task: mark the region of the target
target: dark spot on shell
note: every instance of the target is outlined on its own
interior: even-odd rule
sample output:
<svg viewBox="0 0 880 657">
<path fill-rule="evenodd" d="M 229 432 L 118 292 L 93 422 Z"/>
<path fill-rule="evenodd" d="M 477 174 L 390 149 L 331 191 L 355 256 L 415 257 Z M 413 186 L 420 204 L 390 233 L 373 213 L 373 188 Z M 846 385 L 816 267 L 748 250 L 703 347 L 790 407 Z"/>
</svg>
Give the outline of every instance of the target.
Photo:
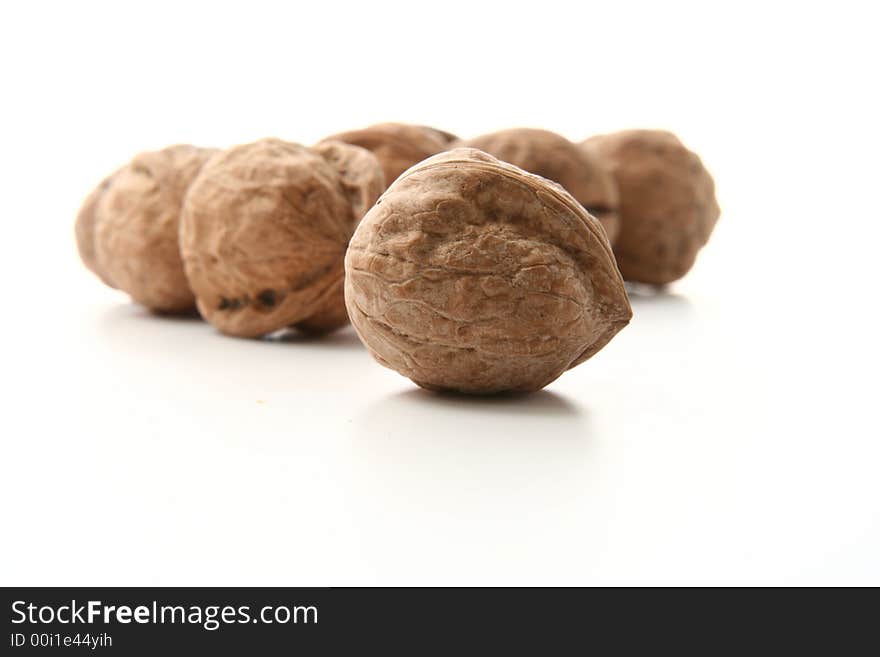
<svg viewBox="0 0 880 657">
<path fill-rule="evenodd" d="M 596 217 L 614 212 L 614 208 L 606 206 L 600 205 L 592 205 L 584 208 L 591 214 Z"/>
<path fill-rule="evenodd" d="M 235 310 L 243 306 L 243 302 L 239 299 L 230 299 L 222 296 L 218 304 L 218 310 Z"/>
<path fill-rule="evenodd" d="M 261 292 L 257 295 L 257 298 L 262 305 L 269 307 L 275 306 L 277 300 L 276 297 L 276 293 L 272 290 L 268 289 Z"/>
</svg>

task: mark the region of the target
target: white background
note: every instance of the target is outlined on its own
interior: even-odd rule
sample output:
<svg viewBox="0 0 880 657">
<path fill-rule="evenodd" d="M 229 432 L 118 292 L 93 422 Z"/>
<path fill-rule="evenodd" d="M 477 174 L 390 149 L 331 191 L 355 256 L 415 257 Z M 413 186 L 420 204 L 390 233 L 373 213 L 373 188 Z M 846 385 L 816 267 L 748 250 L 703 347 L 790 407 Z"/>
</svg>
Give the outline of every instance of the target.
<svg viewBox="0 0 880 657">
<path fill-rule="evenodd" d="M 0 215 L 2 219 L 2 458 L 0 462 L 0 583 L 120 585 L 559 584 L 880 584 L 880 434 L 877 420 L 878 102 L 876 18 L 865 3 L 779 4 L 542 2 L 527 3 L 275 3 L 4 3 L 0 12 Z M 634 320 L 603 352 L 536 395 L 512 399 L 460 399 L 431 395 L 373 362 L 349 329 L 325 340 L 249 341 L 224 338 L 204 322 L 154 318 L 93 278 L 77 261 L 71 225 L 81 200 L 102 177 L 139 151 L 178 142 L 223 146 L 272 135 L 308 144 L 337 131 L 388 119 L 430 124 L 467 136 L 518 124 L 554 129 L 576 140 L 601 131 L 643 126 L 673 129 L 699 154 L 716 177 L 723 217 L 694 270 L 662 296 L 633 296 Z"/>
</svg>

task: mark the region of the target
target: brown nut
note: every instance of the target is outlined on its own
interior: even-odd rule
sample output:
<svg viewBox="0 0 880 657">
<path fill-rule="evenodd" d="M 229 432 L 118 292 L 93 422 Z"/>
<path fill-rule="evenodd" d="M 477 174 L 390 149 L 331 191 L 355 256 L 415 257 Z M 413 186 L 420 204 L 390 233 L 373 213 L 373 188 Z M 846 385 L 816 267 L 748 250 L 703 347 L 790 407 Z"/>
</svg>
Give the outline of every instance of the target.
<svg viewBox="0 0 880 657">
<path fill-rule="evenodd" d="M 96 208 L 100 199 L 109 187 L 115 173 L 103 180 L 88 196 L 83 203 L 78 213 L 75 224 L 75 234 L 78 251 L 82 262 L 109 287 L 116 287 L 103 271 L 98 262 L 95 247 Z"/>
<path fill-rule="evenodd" d="M 386 186 L 380 163 L 371 152 L 363 148 L 353 146 L 344 142 L 332 140 L 325 140 L 313 147 L 338 173 L 344 190 L 351 204 L 356 220 L 360 220 L 383 192 Z"/>
<path fill-rule="evenodd" d="M 327 138 L 359 146 L 372 152 L 378 159 L 382 166 L 386 185 L 389 185 L 408 168 L 430 156 L 446 150 L 450 141 L 454 139 L 453 135 L 429 127 L 397 123 L 381 123 L 367 128 L 340 133 Z"/>
<path fill-rule="evenodd" d="M 419 127 L 436 135 L 448 146 L 456 142 L 460 141 L 460 138 L 456 135 L 450 132 L 429 126 L 419 126 Z"/>
<path fill-rule="evenodd" d="M 600 350 L 631 319 L 631 309 L 604 230 L 562 187 L 476 150 L 462 148 L 437 155 L 412 168 L 392 184 L 357 227 L 345 258 L 345 298 L 351 320 L 362 341 L 380 363 L 399 372 L 425 388 L 477 394 L 538 390 Z"/>
<path fill-rule="evenodd" d="M 188 186 L 212 151 L 188 145 L 175 145 L 159 151 L 140 153 L 128 164 L 103 181 L 86 199 L 77 217 L 76 232 L 79 251 L 83 262 L 107 284 L 125 291 L 138 303 L 159 312 L 181 312 L 193 309 L 194 299 L 184 274 L 178 246 L 178 224 L 182 200 Z"/>
<path fill-rule="evenodd" d="M 377 160 L 365 150 L 345 144 L 326 145 L 317 150 L 275 139 L 266 139 L 224 151 L 211 160 L 192 184 L 183 205 L 180 240 L 185 269 L 202 315 L 226 334 L 254 338 L 290 326 L 317 332 L 331 331 L 348 322 L 343 299 L 343 254 L 362 210 L 374 200 L 383 186 L 381 168 Z"/>
<path fill-rule="evenodd" d="M 609 240 L 613 245 L 619 230 L 618 206 L 619 199 L 616 185 L 611 175 L 594 156 L 559 134 L 544 130 L 525 128 L 514 128 L 491 133 L 462 142 L 462 146 L 479 149 L 529 172 L 551 180 L 561 185 L 595 217 L 600 221 L 608 236 Z"/>
<path fill-rule="evenodd" d="M 614 248 L 620 270 L 626 280 L 661 285 L 677 280 L 686 274 L 694 264 L 698 252 L 707 242 L 720 213 L 714 192 L 714 181 L 696 154 L 688 150 L 675 135 L 665 131 L 649 130 L 630 130 L 590 138 L 584 142 L 584 149 L 597 155 L 610 170 L 618 184 L 621 200 L 621 231 Z"/>
</svg>

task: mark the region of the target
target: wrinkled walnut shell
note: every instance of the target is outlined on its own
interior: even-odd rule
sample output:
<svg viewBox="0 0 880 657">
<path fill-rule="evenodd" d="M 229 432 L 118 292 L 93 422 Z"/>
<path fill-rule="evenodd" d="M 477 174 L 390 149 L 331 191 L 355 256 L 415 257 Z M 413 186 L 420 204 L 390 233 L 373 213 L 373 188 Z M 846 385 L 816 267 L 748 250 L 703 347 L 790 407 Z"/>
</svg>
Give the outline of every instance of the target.
<svg viewBox="0 0 880 657">
<path fill-rule="evenodd" d="M 392 184 L 358 226 L 346 256 L 345 298 L 351 320 L 362 341 L 379 362 L 426 388 L 478 394 L 538 390 L 600 350 L 631 319 L 631 309 L 604 230 L 562 187 L 473 149 L 457 149 L 433 157 L 416 166 Z"/>
<path fill-rule="evenodd" d="M 714 181 L 696 154 L 688 150 L 674 134 L 653 130 L 630 130 L 590 138 L 583 143 L 585 149 L 600 158 L 614 176 L 620 192 L 621 233 L 613 246 L 620 270 L 626 280 L 661 285 L 677 280 L 691 269 L 699 251 L 707 242 L 720 214 L 714 191 Z"/>
<path fill-rule="evenodd" d="M 372 155 L 360 148 L 340 143 L 326 145 L 317 150 L 275 139 L 266 139 L 224 151 L 211 159 L 191 186 L 182 211 L 180 239 L 185 268 L 202 316 L 226 334 L 244 337 L 258 337 L 292 325 L 307 331 L 327 332 L 347 323 L 342 287 L 344 251 L 362 210 L 373 202 L 383 186 L 381 167 Z"/>
<path fill-rule="evenodd" d="M 446 150 L 454 135 L 430 127 L 397 123 L 381 123 L 367 128 L 340 133 L 327 138 L 359 146 L 372 152 L 382 165 L 386 185 L 390 185 L 395 180 L 408 168 L 430 156 Z"/>
<path fill-rule="evenodd" d="M 343 189 L 348 197 L 357 222 L 363 217 L 385 189 L 385 179 L 378 161 L 370 151 L 343 142 L 331 140 L 324 140 L 312 148 L 317 152 L 338 172 Z"/>
<path fill-rule="evenodd" d="M 82 261 L 88 269 L 97 276 L 109 287 L 116 287 L 98 264 L 95 243 L 96 210 L 99 201 L 111 183 L 114 173 L 106 178 L 87 196 L 78 213 L 75 224 L 75 234 L 78 251 Z"/>
<path fill-rule="evenodd" d="M 499 131 L 462 142 L 462 146 L 479 149 L 529 172 L 551 180 L 561 185 L 595 217 L 600 221 L 608 236 L 609 241 L 613 246 L 619 230 L 618 206 L 619 198 L 614 179 L 594 156 L 559 134 L 544 130 L 525 128 L 518 128 Z"/>
<path fill-rule="evenodd" d="M 214 151 L 187 145 L 175 145 L 159 151 L 140 153 L 128 164 L 103 181 L 86 199 L 77 218 L 76 229 L 78 247 L 83 262 L 107 284 L 125 291 L 138 303 L 159 312 L 183 312 L 193 309 L 194 299 L 184 273 L 178 245 L 178 229 L 181 204 L 184 194 L 201 167 Z"/>
</svg>

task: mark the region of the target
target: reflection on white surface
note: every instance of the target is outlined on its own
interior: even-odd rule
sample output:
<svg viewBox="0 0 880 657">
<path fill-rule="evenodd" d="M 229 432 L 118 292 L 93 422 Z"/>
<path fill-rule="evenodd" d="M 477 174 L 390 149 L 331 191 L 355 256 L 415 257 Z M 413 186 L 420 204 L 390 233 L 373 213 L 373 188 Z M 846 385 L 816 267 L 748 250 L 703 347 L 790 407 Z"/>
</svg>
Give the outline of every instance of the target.
<svg viewBox="0 0 880 657">
<path fill-rule="evenodd" d="M 581 476 L 571 476 L 588 468 L 593 439 L 587 409 L 556 393 L 547 390 L 531 395 L 487 400 L 441 395 L 415 388 L 373 399 L 354 419 L 353 457 L 355 461 L 355 473 L 361 480 L 377 488 L 377 493 L 397 499 L 403 504 L 426 510 L 439 500 L 447 512 L 469 513 L 479 501 L 473 496 L 487 490 L 519 497 L 541 481 L 552 482 L 554 488 L 564 485 L 582 486 Z M 449 508 L 448 504 L 461 506 L 457 509 Z"/>
<path fill-rule="evenodd" d="M 846 581 L 848 572 L 818 560 L 818 554 L 850 553 L 853 572 L 864 572 L 866 558 L 853 541 L 875 541 L 876 478 L 867 470 L 877 446 L 842 435 L 831 447 L 809 428 L 823 426 L 825 408 L 798 409 L 792 390 L 778 390 L 779 344 L 751 337 L 736 311 L 676 291 L 633 295 L 634 321 L 598 355 L 537 394 L 483 398 L 430 393 L 374 363 L 350 328 L 321 340 L 293 333 L 259 341 L 226 338 L 198 319 L 157 317 L 106 292 L 105 301 L 69 309 L 71 320 L 44 343 L 51 369 L 30 367 L 26 349 L 10 354 L 10 369 L 19 373 L 14 401 L 6 415 L 17 435 L 3 464 L 3 490 L 15 501 L 10 521 L 31 527 L 32 542 L 7 547 L 13 563 L 39 558 L 40 567 L 6 571 L 6 582 L 81 582 L 293 584 L 374 583 L 653 583 Z M 83 507 L 113 516 L 114 523 L 81 523 Z M 57 530 L 72 539 L 63 556 L 48 548 Z M 833 488 L 815 485 L 827 476 L 840 477 Z M 853 449 L 865 456 L 852 462 Z"/>
</svg>

